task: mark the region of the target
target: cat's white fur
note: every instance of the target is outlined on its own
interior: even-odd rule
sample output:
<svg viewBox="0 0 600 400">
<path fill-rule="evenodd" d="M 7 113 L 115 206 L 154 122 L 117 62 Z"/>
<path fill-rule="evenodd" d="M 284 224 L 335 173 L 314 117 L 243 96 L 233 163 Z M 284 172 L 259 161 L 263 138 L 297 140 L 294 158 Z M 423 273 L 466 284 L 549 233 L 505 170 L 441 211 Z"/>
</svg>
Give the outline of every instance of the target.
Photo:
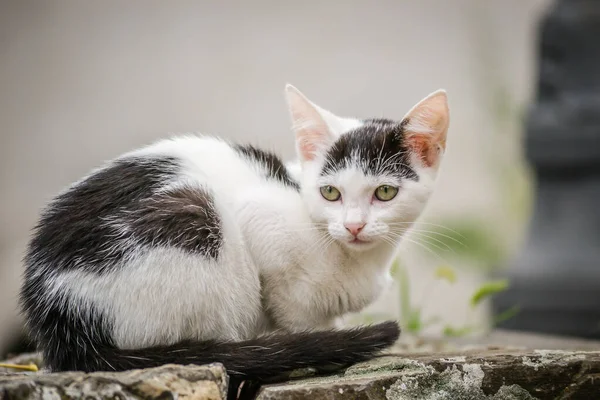
<svg viewBox="0 0 600 400">
<path fill-rule="evenodd" d="M 224 244 L 217 262 L 173 248 L 160 248 L 128 258 L 126 267 L 100 275 L 79 270 L 57 273 L 47 281 L 49 297 L 59 292 L 66 307 L 76 307 L 79 313 L 89 312 L 91 305 L 113 319 L 113 339 L 120 348 L 136 348 L 177 342 L 183 339 L 246 339 L 275 328 L 293 331 L 333 326 L 336 318 L 346 313 L 359 311 L 376 299 L 391 281 L 389 270 L 400 235 L 381 239 L 391 231 L 389 221 L 408 227 L 420 214 L 430 196 L 438 165 L 425 167 L 415 158 L 414 163 L 419 181 L 404 180 L 397 199 L 375 207 L 368 202 L 374 188 L 386 182 L 365 176 L 359 168 L 350 168 L 337 175 L 334 182 L 322 180 L 319 175 L 323 160 L 321 153 L 308 160 L 299 148 L 300 160 L 289 164 L 290 173 L 301 182 L 302 193 L 266 177 L 261 165 L 251 166 L 225 141 L 205 136 L 185 136 L 162 141 L 122 157 L 144 157 L 156 154 L 173 156 L 182 161 L 184 168 L 178 179 L 165 188 L 184 185 L 209 189 L 221 220 Z M 337 117 L 309 102 L 291 86 L 287 90 L 292 117 L 300 115 L 304 120 L 293 120 L 298 143 L 302 147 L 302 131 L 315 120 L 314 110 L 325 122 L 332 139 L 362 125 L 360 120 Z M 317 189 L 322 185 L 334 185 L 344 190 L 344 204 L 326 202 Z M 344 223 L 367 222 L 359 237 L 372 243 L 355 245 L 348 242 L 352 237 L 344 227 Z M 416 120 L 421 130 L 430 129 L 426 117 Z M 118 221 L 111 222 L 124 233 L 129 228 Z M 430 101 L 431 96 L 442 96 L 445 105 L 445 93 L 436 92 L 421 102 Z"/>
</svg>

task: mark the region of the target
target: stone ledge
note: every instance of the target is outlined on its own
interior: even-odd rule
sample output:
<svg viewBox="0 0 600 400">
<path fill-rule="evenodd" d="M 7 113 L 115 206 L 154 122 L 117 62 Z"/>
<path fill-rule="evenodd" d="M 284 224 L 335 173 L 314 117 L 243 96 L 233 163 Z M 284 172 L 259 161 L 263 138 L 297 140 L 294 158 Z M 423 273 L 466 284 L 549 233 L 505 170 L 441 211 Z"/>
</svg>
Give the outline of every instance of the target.
<svg viewBox="0 0 600 400">
<path fill-rule="evenodd" d="M 261 388 L 258 400 L 338 399 L 393 400 L 424 399 L 446 400 L 511 399 L 589 399 L 598 398 L 600 393 L 600 352 L 577 352 L 548 350 L 526 351 L 498 351 L 493 351 L 438 355 L 416 355 L 406 358 L 400 355 L 391 355 L 353 366 L 341 374 L 268 385 Z"/>
<path fill-rule="evenodd" d="M 115 373 L 93 373 L 87 374 L 78 372 L 56 373 L 0 373 L 0 399 L 29 399 L 33 400 L 44 399 L 117 399 L 121 400 L 138 399 L 173 399 L 204 400 L 226 400 L 228 379 L 222 364 L 212 364 L 205 366 L 188 366 L 168 365 L 145 370 L 137 370 Z"/>
<path fill-rule="evenodd" d="M 501 348 L 487 349 L 478 348 L 459 352 L 430 354 L 391 354 L 355 365 L 340 373 L 326 376 L 306 377 L 311 371 L 296 371 L 287 382 L 264 385 L 258 392 L 258 400 L 285 400 L 308 399 L 398 400 L 419 399 L 427 400 L 590 399 L 600 398 L 600 351 L 530 350 Z M 227 398 L 227 375 L 220 363 L 201 367 L 169 365 L 157 368 L 116 373 L 18 373 L 0 368 L 0 399 L 162 399 L 169 398 L 223 400 Z M 38 354 L 26 354 L 9 361 L 13 363 L 42 365 Z"/>
</svg>

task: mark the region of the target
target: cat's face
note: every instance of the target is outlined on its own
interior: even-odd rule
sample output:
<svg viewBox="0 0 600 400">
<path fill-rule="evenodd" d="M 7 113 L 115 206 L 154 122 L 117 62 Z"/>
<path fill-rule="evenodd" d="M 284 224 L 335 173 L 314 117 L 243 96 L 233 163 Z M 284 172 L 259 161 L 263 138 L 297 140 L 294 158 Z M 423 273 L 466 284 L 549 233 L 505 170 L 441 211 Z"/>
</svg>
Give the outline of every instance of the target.
<svg viewBox="0 0 600 400">
<path fill-rule="evenodd" d="M 429 199 L 444 148 L 448 122 L 448 111 L 445 93 L 438 91 L 427 97 L 411 110 L 402 121 L 382 120 L 358 120 L 337 117 L 310 102 L 293 87 L 288 87 L 287 94 L 297 139 L 297 147 L 302 169 L 302 194 L 312 218 L 317 225 L 326 229 L 330 237 L 352 250 L 360 251 L 370 249 L 382 243 L 396 244 L 402 235 L 419 216 Z"/>
</svg>

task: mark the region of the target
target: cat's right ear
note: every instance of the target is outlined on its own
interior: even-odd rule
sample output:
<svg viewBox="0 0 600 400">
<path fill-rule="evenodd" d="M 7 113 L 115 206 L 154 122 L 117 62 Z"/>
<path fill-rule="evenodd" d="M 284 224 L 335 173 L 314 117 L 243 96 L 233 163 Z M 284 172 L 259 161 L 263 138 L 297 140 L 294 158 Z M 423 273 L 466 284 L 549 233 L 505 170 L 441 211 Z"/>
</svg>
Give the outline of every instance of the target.
<svg viewBox="0 0 600 400">
<path fill-rule="evenodd" d="M 447 133 L 449 125 L 449 112 L 447 96 L 445 90 L 439 90 L 432 93 L 422 100 L 409 111 L 403 119 L 403 123 L 405 131 L 404 135 L 410 148 L 415 152 L 427 167 L 430 167 L 437 164 L 441 155 L 445 151 Z"/>
<path fill-rule="evenodd" d="M 314 160 L 317 155 L 327 150 L 335 140 L 334 135 L 324 118 L 321 109 L 306 98 L 300 91 L 288 83 L 285 88 L 286 97 L 289 110 L 292 121 L 292 128 L 296 137 L 296 145 L 299 157 L 302 162 Z"/>
</svg>

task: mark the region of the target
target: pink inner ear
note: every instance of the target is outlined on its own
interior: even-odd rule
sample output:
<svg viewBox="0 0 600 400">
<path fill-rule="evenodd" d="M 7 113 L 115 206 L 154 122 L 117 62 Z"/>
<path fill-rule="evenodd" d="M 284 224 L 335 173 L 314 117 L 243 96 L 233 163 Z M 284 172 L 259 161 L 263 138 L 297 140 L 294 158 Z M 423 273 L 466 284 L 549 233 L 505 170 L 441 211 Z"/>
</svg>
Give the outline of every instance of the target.
<svg viewBox="0 0 600 400">
<path fill-rule="evenodd" d="M 439 148 L 437 142 L 430 140 L 432 139 L 431 135 L 408 135 L 407 137 L 409 146 L 416 155 L 421 159 L 423 163 L 426 167 L 430 167 L 434 165 L 437 161 L 439 155 L 438 152 Z"/>
<path fill-rule="evenodd" d="M 408 144 L 415 154 L 417 154 L 423 162 L 425 166 L 430 167 L 437 163 L 439 156 L 441 150 L 445 149 L 447 131 L 449 123 L 449 115 L 446 95 L 442 92 L 438 92 L 425 99 L 412 109 L 406 117 L 405 134 Z"/>
<path fill-rule="evenodd" d="M 315 142 L 316 138 L 317 140 L 317 135 L 306 132 L 304 132 L 297 136 L 298 149 L 302 158 L 307 161 L 312 161 L 315 157 L 319 148 Z"/>
</svg>

